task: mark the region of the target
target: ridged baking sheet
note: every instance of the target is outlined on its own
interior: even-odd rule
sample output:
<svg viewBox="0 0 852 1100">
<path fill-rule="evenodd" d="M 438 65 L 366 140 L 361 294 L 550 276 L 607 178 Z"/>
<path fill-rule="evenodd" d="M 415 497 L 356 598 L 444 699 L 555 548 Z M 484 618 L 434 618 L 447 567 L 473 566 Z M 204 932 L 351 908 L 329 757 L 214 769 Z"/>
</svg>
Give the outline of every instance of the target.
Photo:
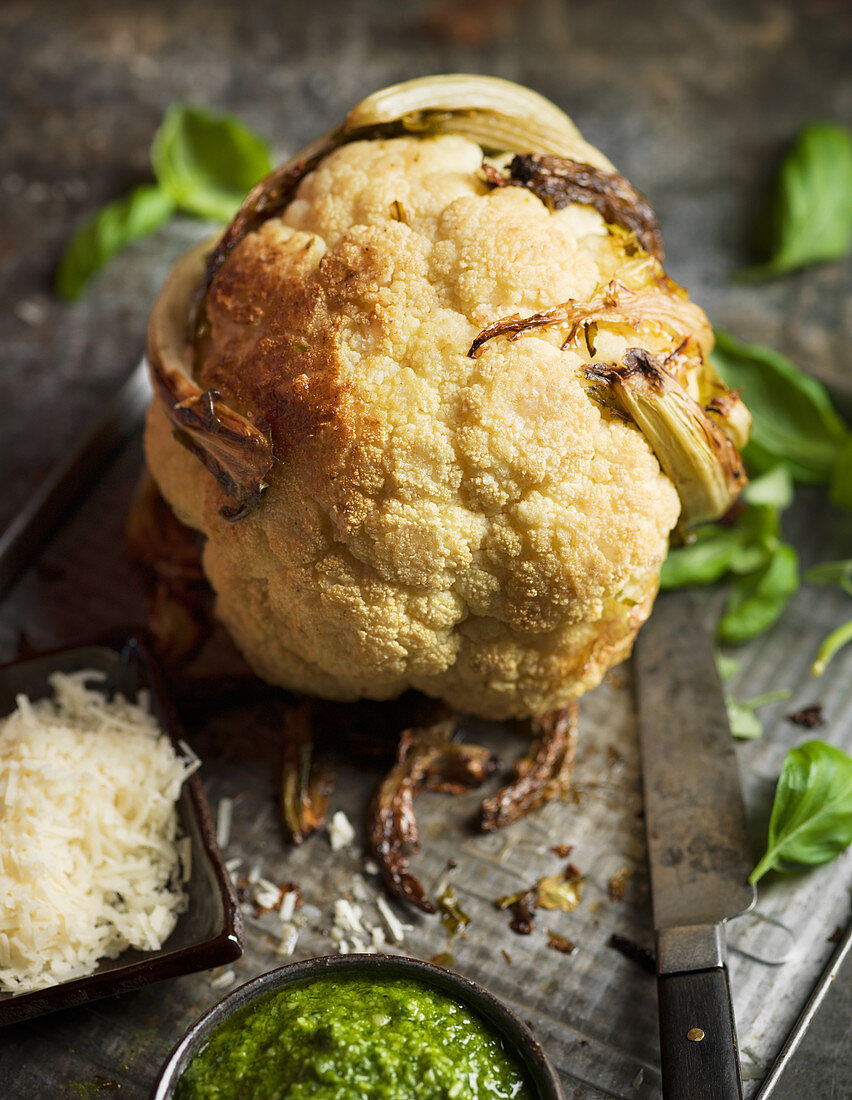
<svg viewBox="0 0 852 1100">
<path fill-rule="evenodd" d="M 411 927 L 397 950 L 427 959 L 449 951 L 454 968 L 489 987 L 530 1021 L 564 1078 L 567 1097 L 651 1099 L 660 1095 L 655 979 L 608 945 L 613 932 L 649 948 L 652 940 L 630 665 L 625 665 L 582 701 L 574 801 L 551 805 L 497 835 L 476 835 L 468 825 L 482 792 L 462 796 L 422 795 L 416 804 L 424 843 L 412 866 L 431 890 L 447 878 L 447 860 L 457 861 L 448 878 L 471 922 L 463 934 L 449 937 L 439 920 L 395 910 Z M 236 878 L 256 868 L 272 882 L 298 881 L 304 898 L 294 959 L 333 952 L 333 902 L 347 896 L 361 905 L 365 924 L 382 927 L 377 877 L 365 871 L 360 839 L 366 804 L 380 771 L 340 761 L 331 810 L 343 810 L 359 831 L 357 843 L 334 853 L 324 830 L 297 850 L 283 843 L 275 803 L 277 740 L 274 709 L 267 703 L 220 715 L 201 729 L 189 729 L 189 740 L 206 761 L 201 775 L 214 809 L 222 798 L 234 799 L 227 858 L 242 860 Z M 290 960 L 278 954 L 281 926 L 276 914 L 247 915 L 247 951 L 217 989 L 211 983 L 218 975 L 200 974 L 6 1029 L 0 1036 L 4 1075 L 0 1096 L 96 1096 L 105 1082 L 117 1081 L 126 1100 L 145 1097 L 168 1051 L 195 1017 L 235 985 Z M 747 1098 L 754 1097 L 835 949 L 836 933 L 849 925 L 852 853 L 822 868 L 760 883 L 757 917 L 730 926 L 731 975 Z M 140 462 L 138 439 L 120 456 L 0 607 L 0 659 L 15 657 L 21 632 L 37 649 L 67 643 L 143 619 L 143 600 L 121 547 L 124 518 Z M 785 751 L 813 735 L 852 750 L 852 646 L 836 658 L 823 678 L 815 681 L 808 670 L 821 637 L 851 614 L 849 602 L 839 591 L 804 587 L 774 630 L 738 651 L 743 663 L 728 689 L 740 699 L 788 687 L 790 699 L 763 709 L 766 737 L 739 746 L 743 787 L 758 849 Z M 516 935 L 494 901 L 564 867 L 553 846 L 573 845 L 570 859 L 586 877 L 582 900 L 574 913 L 539 911 L 532 935 Z M 807 563 L 846 556 L 852 540 L 852 518 L 829 510 L 821 494 L 807 492 L 797 502 L 790 531 Z M 468 733 L 493 747 L 507 767 L 524 746 L 504 728 L 471 722 Z M 827 724 L 812 733 L 785 721 L 786 714 L 820 700 Z M 629 873 L 624 901 L 609 900 L 608 881 L 625 867 Z M 570 957 L 547 947 L 548 928 L 572 940 L 577 950 Z"/>
</svg>

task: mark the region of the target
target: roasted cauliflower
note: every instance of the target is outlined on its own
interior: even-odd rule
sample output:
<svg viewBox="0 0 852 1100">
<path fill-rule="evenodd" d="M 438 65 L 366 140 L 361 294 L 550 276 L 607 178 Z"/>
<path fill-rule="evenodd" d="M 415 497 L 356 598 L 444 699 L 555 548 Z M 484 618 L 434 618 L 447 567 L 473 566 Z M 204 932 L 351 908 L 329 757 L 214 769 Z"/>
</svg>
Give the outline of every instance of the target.
<svg viewBox="0 0 852 1100">
<path fill-rule="evenodd" d="M 148 353 L 157 393 L 147 420 L 148 467 L 179 518 L 205 534 L 204 569 L 217 595 L 217 612 L 254 669 L 269 682 L 332 699 L 389 698 L 411 687 L 485 717 L 542 715 L 597 684 L 608 667 L 628 655 L 637 630 L 650 612 L 670 534 L 680 518 L 701 519 L 726 510 L 744 480 L 734 445 L 747 437 L 747 413 L 707 365 L 712 336 L 706 317 L 662 271 L 657 226 L 646 203 L 553 105 L 502 81 L 459 78 L 413 82 L 367 100 L 336 130 L 257 187 L 220 243 L 186 257 L 174 271 L 152 314 Z M 671 447 L 668 454 L 634 405 L 638 400 Z"/>
</svg>

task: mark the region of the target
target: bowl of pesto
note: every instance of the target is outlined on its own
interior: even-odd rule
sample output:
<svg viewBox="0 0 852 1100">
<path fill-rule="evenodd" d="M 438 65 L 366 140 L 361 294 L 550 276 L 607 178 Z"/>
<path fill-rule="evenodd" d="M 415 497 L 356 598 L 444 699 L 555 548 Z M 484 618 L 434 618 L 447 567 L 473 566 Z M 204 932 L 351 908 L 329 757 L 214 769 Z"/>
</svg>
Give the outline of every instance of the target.
<svg viewBox="0 0 852 1100">
<path fill-rule="evenodd" d="M 189 1030 L 171 1053 L 151 1094 L 151 1100 L 397 1100 L 565 1100 L 557 1076 L 532 1031 L 500 1001 L 478 984 L 437 966 L 409 958 L 387 955 L 347 955 L 317 958 L 285 966 L 255 978 L 210 1009 Z"/>
</svg>

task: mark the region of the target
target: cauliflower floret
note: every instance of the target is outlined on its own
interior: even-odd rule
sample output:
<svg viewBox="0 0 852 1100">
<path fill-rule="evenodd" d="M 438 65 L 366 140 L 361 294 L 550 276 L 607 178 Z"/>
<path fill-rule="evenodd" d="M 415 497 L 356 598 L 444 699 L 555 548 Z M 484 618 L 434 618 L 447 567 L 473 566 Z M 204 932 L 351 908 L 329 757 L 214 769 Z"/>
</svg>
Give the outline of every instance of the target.
<svg viewBox="0 0 852 1100">
<path fill-rule="evenodd" d="M 679 516 L 679 498 L 639 429 L 593 400 L 580 370 L 595 346 L 562 349 L 565 332 L 544 327 L 515 340 L 502 336 L 486 343 L 476 359 L 467 354 L 478 333 L 498 319 L 589 299 L 625 265 L 625 243 L 591 207 L 571 204 L 554 214 L 525 187 L 490 188 L 481 176 L 482 149 L 465 137 L 451 135 L 349 142 L 328 155 L 303 181 L 288 208 L 243 237 L 219 270 L 206 297 L 209 332 L 196 378 L 269 436 L 275 458 L 261 505 L 236 524 L 222 517 L 223 490 L 191 453 L 176 444 L 163 407 L 155 400 L 147 424 L 147 456 L 152 473 L 179 516 L 207 535 L 203 564 L 217 595 L 218 613 L 258 674 L 282 686 L 336 699 L 389 698 L 412 686 L 462 709 L 495 718 L 543 714 L 596 684 L 610 664 L 626 656 L 653 600 L 670 533 Z M 611 325 L 599 335 L 609 359 L 636 345 L 665 356 L 690 335 L 708 345 L 707 319 L 693 306 L 699 330 Z"/>
</svg>

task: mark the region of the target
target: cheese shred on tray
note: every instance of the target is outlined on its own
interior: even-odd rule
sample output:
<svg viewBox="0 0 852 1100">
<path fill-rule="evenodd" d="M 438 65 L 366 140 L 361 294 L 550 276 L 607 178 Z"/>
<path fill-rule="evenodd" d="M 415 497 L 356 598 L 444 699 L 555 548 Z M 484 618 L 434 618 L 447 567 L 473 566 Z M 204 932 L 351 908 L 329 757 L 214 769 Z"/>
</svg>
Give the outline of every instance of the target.
<svg viewBox="0 0 852 1100">
<path fill-rule="evenodd" d="M 111 700 L 86 685 L 104 678 L 100 672 L 83 671 L 70 674 L 54 673 L 49 680 L 55 697 L 34 702 L 19 694 L 16 710 L 0 722 L 0 991 L 20 993 L 43 988 L 92 973 L 101 958 L 114 958 L 127 948 L 158 950 L 172 931 L 187 902 L 182 886 L 189 868 L 180 860 L 176 804 L 183 781 L 199 764 L 180 758 L 150 712 L 143 692 L 135 704 L 116 694 Z"/>
</svg>

